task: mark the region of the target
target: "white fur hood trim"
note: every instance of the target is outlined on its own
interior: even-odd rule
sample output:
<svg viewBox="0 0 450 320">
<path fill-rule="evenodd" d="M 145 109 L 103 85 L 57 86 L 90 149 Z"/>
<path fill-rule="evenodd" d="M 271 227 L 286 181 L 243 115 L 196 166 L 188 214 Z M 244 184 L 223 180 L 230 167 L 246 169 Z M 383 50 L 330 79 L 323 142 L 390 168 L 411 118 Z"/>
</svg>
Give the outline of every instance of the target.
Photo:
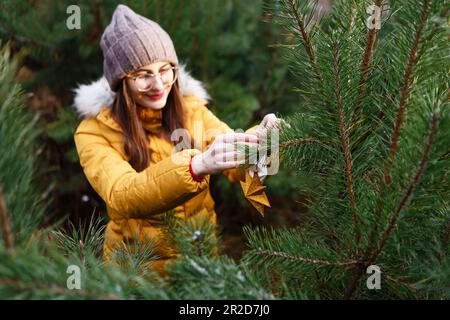
<svg viewBox="0 0 450 320">
<path fill-rule="evenodd" d="M 80 85 L 75 90 L 74 107 L 81 118 L 95 117 L 103 107 L 110 107 L 114 101 L 115 93 L 111 90 L 105 76 L 87 85 Z M 192 95 L 207 101 L 211 99 L 202 82 L 192 77 L 186 69 L 185 65 L 181 64 L 180 63 L 179 68 L 178 82 L 179 80 L 181 94 L 184 96 Z"/>
</svg>

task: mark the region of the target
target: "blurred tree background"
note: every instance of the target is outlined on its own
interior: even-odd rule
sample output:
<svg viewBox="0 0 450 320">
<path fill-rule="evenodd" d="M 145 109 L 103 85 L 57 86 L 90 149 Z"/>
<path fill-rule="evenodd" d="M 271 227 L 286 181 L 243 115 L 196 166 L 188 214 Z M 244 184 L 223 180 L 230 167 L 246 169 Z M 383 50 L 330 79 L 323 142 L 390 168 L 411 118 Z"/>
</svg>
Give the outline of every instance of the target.
<svg viewBox="0 0 450 320">
<path fill-rule="evenodd" d="M 126 4 L 138 13 L 156 21 L 171 35 L 181 62 L 186 64 L 194 77 L 202 81 L 212 97 L 210 107 L 219 117 L 233 128 L 246 128 L 259 122 L 265 114 L 273 112 L 280 116 L 285 116 L 301 106 L 297 93 L 292 90 L 292 76 L 288 71 L 289 67 L 282 58 L 289 35 L 284 33 L 278 25 L 272 23 L 272 12 L 266 9 L 272 6 L 273 0 L 241 1 L 237 0 L 105 1 L 76 1 L 81 10 L 81 30 L 69 30 L 66 26 L 67 8 L 73 1 L 47 0 L 43 1 L 23 0 L 18 1 L 2 0 L 0 6 L 0 40 L 10 43 L 13 53 L 21 52 L 24 56 L 16 76 L 27 93 L 26 104 L 30 109 L 41 114 L 36 127 L 43 131 L 38 137 L 41 150 L 39 161 L 40 186 L 50 188 L 47 201 L 51 215 L 46 216 L 47 223 L 69 216 L 72 221 L 89 219 L 95 210 L 100 216 L 105 214 L 103 203 L 87 182 L 79 164 L 73 141 L 73 134 L 79 120 L 71 106 L 73 102 L 73 89 L 79 84 L 87 83 L 100 77 L 102 73 L 102 56 L 99 43 L 102 32 L 110 20 L 115 7 L 120 3 Z M 215 200 L 219 223 L 224 235 L 225 250 L 235 258 L 239 258 L 244 245 L 242 227 L 247 224 L 297 224 L 303 213 L 300 205 L 303 195 L 297 190 L 298 180 L 287 171 L 281 171 L 278 175 L 268 180 L 268 193 L 272 206 L 267 212 L 265 220 L 261 219 L 244 199 L 240 186 L 230 184 L 223 176 L 214 176 L 211 182 L 211 190 Z M 329 1 L 323 1 L 325 9 Z"/>
</svg>

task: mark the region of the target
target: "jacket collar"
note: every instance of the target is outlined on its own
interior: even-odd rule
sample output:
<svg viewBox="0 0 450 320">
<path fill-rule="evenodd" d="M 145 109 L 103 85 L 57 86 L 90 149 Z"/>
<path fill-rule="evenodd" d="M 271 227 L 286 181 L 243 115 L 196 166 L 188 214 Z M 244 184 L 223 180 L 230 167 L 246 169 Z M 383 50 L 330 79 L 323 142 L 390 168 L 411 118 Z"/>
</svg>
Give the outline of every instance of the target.
<svg viewBox="0 0 450 320">
<path fill-rule="evenodd" d="M 114 100 L 115 94 L 110 88 L 105 76 L 98 80 L 86 85 L 80 85 L 74 90 L 75 94 L 74 102 L 73 106 L 80 118 L 95 118 L 115 130 L 121 131 L 121 128 L 111 115 L 110 108 Z M 193 96 L 207 102 L 211 99 L 202 82 L 193 78 L 187 70 L 185 65 L 181 64 L 179 66 L 179 77 L 178 79 L 182 96 L 186 98 Z M 152 123 L 154 122 L 153 112 L 151 115 L 147 114 L 147 118 L 144 113 L 144 117 Z"/>
</svg>

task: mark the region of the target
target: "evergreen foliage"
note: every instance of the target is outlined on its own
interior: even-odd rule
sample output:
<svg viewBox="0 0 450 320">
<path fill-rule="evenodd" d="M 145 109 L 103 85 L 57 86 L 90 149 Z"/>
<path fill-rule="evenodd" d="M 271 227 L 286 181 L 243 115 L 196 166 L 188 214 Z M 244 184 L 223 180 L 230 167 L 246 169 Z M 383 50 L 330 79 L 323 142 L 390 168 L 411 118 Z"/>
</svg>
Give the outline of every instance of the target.
<svg viewBox="0 0 450 320">
<path fill-rule="evenodd" d="M 450 299 L 450 215 L 449 142 L 450 118 L 448 100 L 448 46 L 447 1 L 433 0 L 388 1 L 348 0 L 336 1 L 330 14 L 318 19 L 313 5 L 307 0 L 279 0 L 265 2 L 275 21 L 283 27 L 292 43 L 286 45 L 284 61 L 295 77 L 296 92 L 301 95 L 296 112 L 288 120 L 290 128 L 284 127 L 280 134 L 281 162 L 298 182 L 298 189 L 307 194 L 308 214 L 299 226 L 293 228 L 245 227 L 249 249 L 239 263 L 219 254 L 216 249 L 220 240 L 213 228 L 202 219 L 180 220 L 170 212 L 166 214 L 167 240 L 175 243 L 180 259 L 168 266 L 169 278 L 162 278 L 147 266 L 155 258 L 151 242 L 129 244 L 128 250 L 117 251 L 119 264 L 104 263 L 101 256 L 103 223 L 94 211 L 90 224 L 70 225 L 53 225 L 40 230 L 46 209 L 42 201 L 47 194 L 33 183 L 36 176 L 38 158 L 36 120 L 24 106 L 23 93 L 14 80 L 17 60 L 11 59 L 8 48 L 3 48 L 0 55 L 0 178 L 0 216 L 2 240 L 0 244 L 0 298 L 103 299 L 313 299 L 351 298 L 362 299 L 395 298 Z M 231 34 L 211 44 L 208 50 L 222 50 L 223 43 L 242 44 L 242 52 L 235 52 L 238 64 L 227 71 L 230 78 L 245 67 L 239 62 L 252 37 L 235 38 Z M 366 7 L 374 3 L 383 8 L 381 29 L 368 28 Z M 370 290 L 366 285 L 366 269 L 375 264 L 381 269 L 381 290 Z M 80 267 L 82 277 L 80 290 L 69 290 L 67 268 L 72 265 Z M 213 73 L 228 68 L 219 60 L 213 61 L 195 60 Z M 164 14 L 154 8 L 153 13 L 168 23 L 185 20 Z M 215 2 L 215 11 L 230 2 Z M 236 23 L 235 28 L 249 26 L 244 20 Z M 243 4 L 220 9 L 250 8 Z M 245 93 L 232 83 L 233 92 Z M 208 36 L 198 30 L 192 34 L 202 37 Z M 175 2 L 164 2 L 171 7 Z"/>
<path fill-rule="evenodd" d="M 258 265 L 259 270 L 276 270 L 287 290 L 306 297 L 337 298 L 448 298 L 449 260 L 448 236 L 449 232 L 449 141 L 448 136 L 450 121 L 448 106 L 448 27 L 445 16 L 445 1 L 414 0 L 405 5 L 404 1 L 374 2 L 383 9 L 381 29 L 368 28 L 366 9 L 373 1 L 337 1 L 331 14 L 318 23 L 310 19 L 308 1 L 278 1 L 278 21 L 294 34 L 298 42 L 287 59 L 299 79 L 298 89 L 305 98 L 305 104 L 291 119 L 292 128 L 282 131 L 281 144 L 284 164 L 289 165 L 293 172 L 300 171 L 308 173 L 316 183 L 309 189 L 310 199 L 307 221 L 297 230 L 246 230 L 252 249 L 245 261 Z M 365 283 L 367 267 L 377 264 L 382 270 L 383 290 L 368 290 Z M 436 260 L 431 274 L 428 265 Z"/>
</svg>

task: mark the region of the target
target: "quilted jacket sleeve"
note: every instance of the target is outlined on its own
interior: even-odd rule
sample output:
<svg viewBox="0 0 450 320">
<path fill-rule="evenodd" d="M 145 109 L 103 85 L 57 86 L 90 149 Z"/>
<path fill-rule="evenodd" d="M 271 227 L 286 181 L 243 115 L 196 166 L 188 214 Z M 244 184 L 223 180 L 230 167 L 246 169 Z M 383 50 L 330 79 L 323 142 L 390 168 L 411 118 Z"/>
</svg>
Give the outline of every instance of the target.
<svg viewBox="0 0 450 320">
<path fill-rule="evenodd" d="M 218 118 L 204 105 L 202 106 L 203 120 L 205 127 L 205 131 L 207 134 L 207 146 L 213 142 L 217 135 L 233 131 L 226 123 L 222 121 Z M 227 178 L 230 182 L 234 183 L 244 179 L 245 177 L 243 171 L 236 169 L 229 169 L 222 172 Z M 251 133 L 258 128 L 258 124 L 244 131 L 246 133 Z"/>
<path fill-rule="evenodd" d="M 78 127 L 74 137 L 82 168 L 88 180 L 94 189 L 112 210 L 111 219 L 134 218 L 143 218 L 169 210 L 185 202 L 207 188 L 209 184 L 209 175 L 200 183 L 192 179 L 189 169 L 189 164 L 191 157 L 201 152 L 195 149 L 189 149 L 181 151 L 155 164 L 140 172 L 136 172 L 132 166 L 122 156 L 119 152 L 112 147 L 96 126 L 95 121 L 85 120 Z"/>
</svg>

